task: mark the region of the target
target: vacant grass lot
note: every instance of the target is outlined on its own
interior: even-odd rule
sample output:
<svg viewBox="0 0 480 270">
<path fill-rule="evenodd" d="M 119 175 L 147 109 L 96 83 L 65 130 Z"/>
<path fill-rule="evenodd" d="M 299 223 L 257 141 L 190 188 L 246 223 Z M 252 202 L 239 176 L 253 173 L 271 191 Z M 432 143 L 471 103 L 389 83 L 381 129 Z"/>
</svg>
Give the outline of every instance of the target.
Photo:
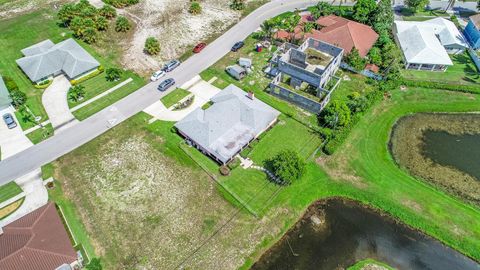
<svg viewBox="0 0 480 270">
<path fill-rule="evenodd" d="M 41 97 L 44 90 L 34 88 L 31 82 L 28 78 L 17 65 L 15 61 L 23 56 L 20 50 L 43 40 L 49 39 L 56 43 L 73 36 L 69 29 L 59 27 L 56 22 L 56 11 L 52 9 L 43 9 L 9 19 L 0 20 L 0 46 L 2 49 L 0 52 L 0 74 L 6 76 L 12 77 L 18 85 L 21 91 L 27 94 L 28 98 L 27 105 L 34 114 L 42 117 L 41 121 L 47 120 L 48 118 L 42 104 Z M 78 40 L 76 41 L 84 48 L 98 61 L 106 68 L 118 65 L 118 61 L 121 52 L 111 46 L 107 46 L 112 50 L 106 50 L 100 46 L 106 44 L 105 39 L 109 39 L 113 37 L 121 38 L 121 34 L 117 34 L 112 30 L 104 33 L 100 33 L 98 44 L 94 45 L 90 45 Z M 101 102 L 91 104 L 79 110 L 85 112 L 77 112 L 84 119 L 95 112 L 99 111 L 98 107 L 105 107 L 134 91 L 146 83 L 144 80 L 133 72 L 125 71 L 122 75 L 122 80 L 132 77 L 134 81 L 119 89 L 116 94 L 112 94 L 112 97 Z M 101 74 L 80 84 L 85 85 L 86 97 L 82 102 L 109 89 L 119 82 L 106 82 L 104 74 Z M 30 121 L 17 112 L 16 115 L 23 129 L 27 129 L 34 126 L 34 122 Z M 72 103 L 71 107 L 77 105 Z"/>
<path fill-rule="evenodd" d="M 467 52 L 456 55 L 450 55 L 451 58 L 454 65 L 450 67 L 448 67 L 447 71 L 443 72 L 420 71 L 414 70 L 406 70 L 402 69 L 402 73 L 405 78 L 410 79 L 422 81 L 427 81 L 448 83 L 453 84 L 465 84 L 469 85 L 476 84 L 478 85 L 480 82 L 480 75 L 477 70 L 473 62 Z"/>
<path fill-rule="evenodd" d="M 265 236 L 273 237 L 283 229 L 282 219 L 286 216 L 293 218 L 294 214 L 287 210 L 269 212 L 268 217 L 260 221 L 234 207 L 217 192 L 218 187 L 178 146 L 182 140 L 177 134 L 170 132 L 173 124 L 158 121 L 148 126 L 148 115 L 140 113 L 112 130 L 56 161 L 54 171 L 55 178 L 59 180 L 66 199 L 73 202 L 80 216 L 97 254 L 102 256 L 106 269 L 171 269 L 183 267 L 194 269 L 234 269 L 243 263 L 245 258 Z M 209 243 L 192 257 L 194 250 L 205 242 Z M 223 228 L 219 234 L 215 233 L 219 228 Z"/>
<path fill-rule="evenodd" d="M 162 98 L 161 97 L 161 102 L 166 106 L 164 107 L 168 108 L 174 105 L 191 93 L 181 88 L 176 88 L 176 89 L 167 95 Z"/>
</svg>

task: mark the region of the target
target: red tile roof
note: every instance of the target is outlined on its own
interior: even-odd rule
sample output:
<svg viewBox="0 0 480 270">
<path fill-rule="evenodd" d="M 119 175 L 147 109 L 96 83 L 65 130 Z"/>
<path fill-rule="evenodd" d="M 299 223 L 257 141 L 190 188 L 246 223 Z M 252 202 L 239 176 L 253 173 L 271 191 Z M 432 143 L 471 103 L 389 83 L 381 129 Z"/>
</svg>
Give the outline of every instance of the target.
<svg viewBox="0 0 480 270">
<path fill-rule="evenodd" d="M 323 27 L 319 30 L 312 30 L 311 33 L 307 33 L 303 34 L 300 26 L 295 29 L 295 38 L 299 39 L 311 37 L 340 47 L 344 49 L 346 55 L 355 47 L 359 52 L 360 56 L 365 57 L 373 46 L 378 38 L 378 34 L 369 26 L 334 15 L 328 15 L 330 16 L 321 17 L 315 22 Z M 281 30 L 277 32 L 276 37 L 281 39 L 285 39 L 289 37 L 289 33 L 285 31 Z M 302 17 L 302 22 L 306 20 L 309 17 Z"/>
<path fill-rule="evenodd" d="M 49 203 L 20 219 L 11 223 L 3 228 L 3 234 L 0 235 L 0 269 L 5 270 L 51 270 L 55 269 L 63 264 L 70 264 L 77 260 L 77 256 L 75 251 L 72 246 L 70 239 L 58 214 L 54 203 Z"/>
<path fill-rule="evenodd" d="M 365 69 L 371 71 L 375 73 L 378 73 L 379 71 L 379 67 L 377 65 L 373 64 L 367 64 L 365 67 Z"/>
</svg>

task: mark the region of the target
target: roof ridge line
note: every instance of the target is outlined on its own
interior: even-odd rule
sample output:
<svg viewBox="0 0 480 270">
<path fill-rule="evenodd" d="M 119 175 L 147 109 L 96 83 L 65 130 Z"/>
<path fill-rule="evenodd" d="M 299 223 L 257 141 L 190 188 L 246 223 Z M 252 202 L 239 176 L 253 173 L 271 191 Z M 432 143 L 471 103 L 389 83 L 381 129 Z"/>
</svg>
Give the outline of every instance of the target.
<svg viewBox="0 0 480 270">
<path fill-rule="evenodd" d="M 27 246 L 25 246 L 25 249 L 27 249 L 41 253 L 44 253 L 57 256 L 66 257 L 71 257 L 68 255 L 66 255 L 54 252 L 43 250 Z M 76 256 L 75 259 L 78 259 Z"/>
</svg>

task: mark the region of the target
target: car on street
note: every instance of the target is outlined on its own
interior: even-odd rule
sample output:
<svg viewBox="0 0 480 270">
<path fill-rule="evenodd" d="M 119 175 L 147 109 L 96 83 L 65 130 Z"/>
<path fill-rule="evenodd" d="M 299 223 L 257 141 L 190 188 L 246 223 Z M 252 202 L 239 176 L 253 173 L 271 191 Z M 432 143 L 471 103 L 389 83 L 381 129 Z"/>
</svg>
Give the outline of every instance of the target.
<svg viewBox="0 0 480 270">
<path fill-rule="evenodd" d="M 238 41 L 240 42 L 236 42 L 232 47 L 231 50 L 232 52 L 236 52 L 241 48 L 244 46 L 244 42 L 242 41 Z"/>
<path fill-rule="evenodd" d="M 158 87 L 158 90 L 162 92 L 167 90 L 169 88 L 175 84 L 175 80 L 172 78 L 168 78 L 170 79 L 167 79 L 161 82 Z"/>
<path fill-rule="evenodd" d="M 180 61 L 178 60 L 172 60 L 165 64 L 165 65 L 162 70 L 166 72 L 170 72 L 172 71 L 180 65 Z"/>
<path fill-rule="evenodd" d="M 151 77 L 150 80 L 153 81 L 151 82 L 156 81 L 162 77 L 166 75 L 166 72 L 162 70 L 160 70 L 155 72 L 154 72 Z"/>
<path fill-rule="evenodd" d="M 202 42 L 202 43 L 197 44 L 194 48 L 193 51 L 195 53 L 199 53 L 205 48 L 207 44 Z"/>
<path fill-rule="evenodd" d="M 17 127 L 17 125 L 13 117 L 10 113 L 7 113 L 3 115 L 3 119 L 9 129 L 13 129 L 13 128 Z"/>
</svg>

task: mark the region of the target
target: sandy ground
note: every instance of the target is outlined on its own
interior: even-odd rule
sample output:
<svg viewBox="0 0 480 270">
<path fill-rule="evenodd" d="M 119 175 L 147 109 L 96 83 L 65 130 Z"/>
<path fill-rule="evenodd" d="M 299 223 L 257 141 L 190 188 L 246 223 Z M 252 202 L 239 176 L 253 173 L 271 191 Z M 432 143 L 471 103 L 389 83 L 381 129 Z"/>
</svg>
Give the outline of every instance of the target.
<svg viewBox="0 0 480 270">
<path fill-rule="evenodd" d="M 74 0 L 10 0 L 4 2 L 0 0 L 0 19 L 5 19 L 10 18 L 16 15 L 25 13 L 40 9 L 45 7 L 58 8 L 62 3 L 71 2 Z"/>
<path fill-rule="evenodd" d="M 213 34 L 218 33 L 224 30 L 230 25 L 238 21 L 240 17 L 240 13 L 229 9 L 229 1 L 221 0 L 206 0 L 201 2 L 203 10 L 201 14 L 197 15 L 188 14 L 189 0 L 143 0 L 138 4 L 121 11 L 123 13 L 136 22 L 137 26 L 135 32 L 130 41 L 126 43 L 125 52 L 122 62 L 126 67 L 141 73 L 149 72 L 160 67 L 165 60 L 178 57 L 197 43 L 207 38 Z M 143 51 L 144 45 L 146 38 L 151 36 L 155 37 L 160 41 L 161 50 L 160 54 L 156 56 L 152 56 L 146 55 Z"/>
</svg>

